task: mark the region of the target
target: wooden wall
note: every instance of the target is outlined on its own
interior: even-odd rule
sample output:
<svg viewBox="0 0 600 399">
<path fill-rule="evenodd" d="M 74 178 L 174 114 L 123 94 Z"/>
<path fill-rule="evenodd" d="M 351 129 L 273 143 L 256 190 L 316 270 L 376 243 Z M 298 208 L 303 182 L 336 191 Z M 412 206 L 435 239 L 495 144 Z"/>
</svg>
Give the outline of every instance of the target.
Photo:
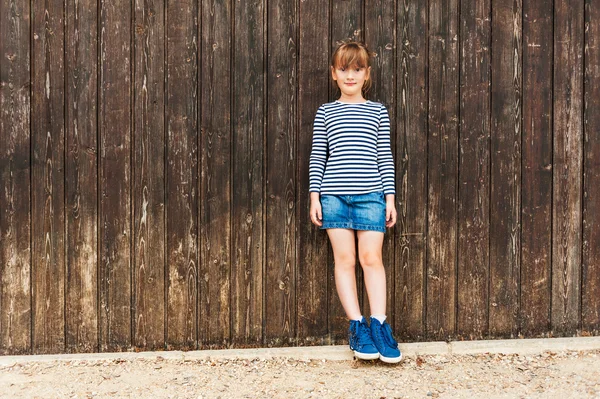
<svg viewBox="0 0 600 399">
<path fill-rule="evenodd" d="M 372 64 L 374 86 L 369 98 L 387 105 L 392 121 L 392 147 L 396 164 L 398 224 L 386 234 L 384 247 L 389 320 L 401 341 L 599 334 L 600 321 L 600 4 L 592 0 L 363 0 L 280 0 L 214 1 L 0 0 L 0 354 L 82 352 L 328 344 L 346 342 L 347 321 L 335 290 L 332 254 L 325 233 L 312 225 L 309 218 L 308 167 L 314 115 L 319 105 L 338 98 L 327 69 L 331 53 L 342 38 L 362 39 L 377 55 Z M 366 316 L 370 309 L 358 266 L 360 301 Z"/>
</svg>

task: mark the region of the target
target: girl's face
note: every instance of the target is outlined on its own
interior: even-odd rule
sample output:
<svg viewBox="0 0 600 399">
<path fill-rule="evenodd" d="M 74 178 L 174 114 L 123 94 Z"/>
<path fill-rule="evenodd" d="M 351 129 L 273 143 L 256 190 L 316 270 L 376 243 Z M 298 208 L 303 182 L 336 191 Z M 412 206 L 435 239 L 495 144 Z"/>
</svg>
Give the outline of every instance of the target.
<svg viewBox="0 0 600 399">
<path fill-rule="evenodd" d="M 331 67 L 332 77 L 337 83 L 341 91 L 344 95 L 349 97 L 358 96 L 362 97 L 361 90 L 366 80 L 369 78 L 371 67 L 366 68 L 355 65 L 345 68 L 339 65 L 337 68 Z"/>
</svg>

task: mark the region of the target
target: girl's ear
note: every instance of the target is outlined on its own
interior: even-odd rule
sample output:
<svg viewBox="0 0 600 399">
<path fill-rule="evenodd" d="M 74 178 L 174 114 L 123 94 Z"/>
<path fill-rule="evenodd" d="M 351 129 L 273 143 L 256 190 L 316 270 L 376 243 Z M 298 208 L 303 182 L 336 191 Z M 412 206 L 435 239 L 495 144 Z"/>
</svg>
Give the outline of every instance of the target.
<svg viewBox="0 0 600 399">
<path fill-rule="evenodd" d="M 332 66 L 330 66 L 331 73 L 332 77 L 333 80 L 337 80 L 337 75 L 334 67 Z"/>
</svg>

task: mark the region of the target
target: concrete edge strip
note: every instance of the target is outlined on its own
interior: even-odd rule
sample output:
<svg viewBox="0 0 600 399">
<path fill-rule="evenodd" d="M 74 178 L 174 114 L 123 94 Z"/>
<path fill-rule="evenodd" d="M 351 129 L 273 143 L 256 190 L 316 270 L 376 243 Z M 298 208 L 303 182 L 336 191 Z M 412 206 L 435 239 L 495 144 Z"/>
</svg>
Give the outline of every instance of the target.
<svg viewBox="0 0 600 399">
<path fill-rule="evenodd" d="M 352 360 L 353 356 L 347 345 L 334 345 L 330 346 L 316 346 L 210 350 L 180 351 L 117 352 L 64 354 L 32 355 L 0 356 L 0 366 L 8 366 L 32 362 L 113 360 L 160 359 L 190 361 L 200 360 L 269 359 L 283 357 L 304 361 L 313 360 L 322 360 L 339 361 Z M 548 351 L 555 352 L 600 350 L 600 336 L 598 337 L 548 338 L 465 341 L 400 343 L 399 347 L 405 357 L 413 357 L 419 355 L 467 355 L 488 353 L 493 354 L 509 354 L 532 355 Z"/>
</svg>

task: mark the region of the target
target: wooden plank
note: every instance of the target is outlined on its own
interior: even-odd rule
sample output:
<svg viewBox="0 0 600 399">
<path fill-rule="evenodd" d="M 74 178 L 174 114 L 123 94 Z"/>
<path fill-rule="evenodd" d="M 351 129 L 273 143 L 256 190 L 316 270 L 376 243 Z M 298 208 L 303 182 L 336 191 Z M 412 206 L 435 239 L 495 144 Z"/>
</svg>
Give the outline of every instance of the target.
<svg viewBox="0 0 600 399">
<path fill-rule="evenodd" d="M 283 0 L 268 1 L 267 16 L 268 20 L 267 51 L 269 55 L 267 63 L 267 75 L 268 95 L 267 99 L 266 172 L 266 232 L 265 243 L 266 247 L 265 326 L 265 345 L 270 346 L 295 345 L 297 319 L 296 306 L 296 256 L 295 252 L 296 234 L 295 202 L 296 198 L 296 175 L 295 171 L 296 155 L 297 113 L 297 72 L 298 16 L 296 3 Z"/>
<path fill-rule="evenodd" d="M 231 168 L 232 159 L 231 104 L 231 52 L 232 40 L 231 23 L 232 3 L 226 1 L 218 4 L 202 3 L 202 102 L 202 196 L 200 213 L 201 223 L 201 259 L 199 276 L 199 314 L 198 325 L 201 344 L 203 348 L 226 345 L 230 341 L 231 327 L 231 214 L 231 187 L 232 183 Z M 253 262 L 251 267 L 262 268 L 260 258 L 256 259 L 256 254 L 262 249 L 253 247 L 260 242 L 261 231 L 258 229 L 251 234 L 257 243 L 247 243 L 247 236 L 238 237 L 241 241 L 236 241 L 235 249 L 248 248 Z M 242 189 L 250 167 L 255 171 L 261 166 L 254 164 L 256 160 L 251 160 L 251 164 L 242 164 L 239 175 L 234 172 L 234 176 L 244 176 L 239 183 Z M 236 226 L 249 223 L 255 214 L 251 211 L 244 211 L 243 215 L 236 212 Z M 246 127 L 250 120 L 236 115 L 233 120 L 237 128 Z M 248 82 L 244 82 L 236 94 L 248 93 Z M 253 104 L 242 100 L 241 104 L 247 109 L 251 105 L 260 107 L 260 102 Z M 247 132 L 243 132 L 239 137 L 244 143 L 247 139 Z M 256 188 L 255 184 L 251 189 L 244 191 L 245 197 Z M 243 202 L 248 206 L 256 196 Z M 254 133 L 262 136 L 262 131 Z M 243 36 L 235 39 L 245 40 Z M 258 194 L 260 199 L 260 188 Z"/>
<path fill-rule="evenodd" d="M 583 103 L 583 76 L 584 0 L 571 1 L 557 0 L 554 4 L 554 96 L 553 100 L 554 118 L 553 159 L 554 165 L 553 188 L 552 227 L 552 292 L 551 327 L 554 335 L 572 335 L 579 326 L 581 314 L 581 282 L 582 220 L 581 205 L 582 187 Z"/>
<path fill-rule="evenodd" d="M 229 132 L 229 125 L 224 123 L 230 116 L 223 112 L 206 118 L 208 123 L 204 132 L 207 137 L 203 152 L 210 178 L 211 184 L 204 186 L 202 191 L 208 198 L 205 208 L 209 206 L 211 228 L 206 232 L 212 244 L 210 248 L 232 254 L 231 287 L 231 303 L 221 305 L 231 307 L 232 321 L 232 342 L 246 346 L 262 346 L 264 258 L 264 227 L 263 196 L 264 178 L 263 173 L 265 112 L 264 107 L 265 88 L 264 81 L 265 25 L 263 0 L 236 2 L 235 13 L 233 71 L 232 70 L 233 86 L 230 91 L 214 96 L 212 101 L 206 101 L 208 116 L 212 113 L 208 106 L 223 110 L 227 109 L 230 93 L 233 97 L 233 131 Z M 214 59 L 213 68 L 220 71 L 210 87 L 227 87 L 229 59 L 226 52 Z M 216 29 L 221 41 L 228 40 L 227 32 Z M 229 233 L 233 233 L 233 248 L 229 247 Z M 232 139 L 234 144 L 233 159 L 229 157 Z M 227 241 L 220 242 L 218 235 L 226 236 Z M 233 161 L 232 176 L 227 169 Z M 233 231 L 230 216 L 230 205 L 233 216 Z M 212 98 L 206 90 L 206 99 Z M 220 283 L 227 287 L 227 280 Z M 233 190 L 233 198 L 228 197 Z"/>
<path fill-rule="evenodd" d="M 98 168 L 97 113 L 98 72 L 97 65 L 98 54 L 97 49 L 97 20 L 98 16 L 97 1 L 79 0 L 79 3 L 66 2 L 66 64 L 65 68 L 66 124 L 65 182 L 66 220 L 66 307 L 65 311 L 66 335 L 66 351 L 71 352 L 98 352 L 98 283 L 98 196 L 97 188 Z"/>
<path fill-rule="evenodd" d="M 0 7 L 0 91 L 0 179 L 0 354 L 25 354 L 31 352 L 31 262 L 30 167 L 30 23 L 30 2 L 22 0 L 0 0 Z"/>
<path fill-rule="evenodd" d="M 491 170 L 490 219 L 490 293 L 489 320 L 490 336 L 513 338 L 518 334 L 519 326 L 520 244 L 521 119 L 522 72 L 521 67 L 522 0 L 517 0 L 508 4 L 496 0 L 492 0 L 492 54 L 491 143 L 490 156 Z"/>
<path fill-rule="evenodd" d="M 196 348 L 198 319 L 197 301 L 198 289 L 198 205 L 197 194 L 198 190 L 197 127 L 197 83 L 198 1 L 168 3 L 167 8 L 166 44 L 167 48 L 166 84 L 167 98 L 165 117 L 167 121 L 167 184 L 166 188 L 167 200 L 167 272 L 167 349 L 179 349 L 184 350 Z"/>
<path fill-rule="evenodd" d="M 321 104 L 328 102 L 329 62 L 330 39 L 329 34 L 329 8 L 321 6 L 321 2 L 313 0 L 300 2 L 299 9 L 299 48 L 298 71 L 298 113 L 299 123 L 297 139 L 297 180 L 296 190 L 297 228 L 296 247 L 297 291 L 302 294 L 297 295 L 297 332 L 299 343 L 322 345 L 330 343 L 329 336 L 328 321 L 330 317 L 337 318 L 345 317 L 341 304 L 337 301 L 334 316 L 328 304 L 328 285 L 329 271 L 333 272 L 327 257 L 328 244 L 326 231 L 321 230 L 310 222 L 309 165 L 315 115 L 318 108 Z"/>
<path fill-rule="evenodd" d="M 389 38 L 373 49 L 392 59 L 384 62 L 388 65 L 375 70 L 375 83 L 382 86 L 378 93 L 395 88 L 397 95 L 386 94 L 382 101 L 388 106 L 392 125 L 392 141 L 396 172 L 396 209 L 398 214 L 397 223 L 389 235 L 391 239 L 385 243 L 389 269 L 395 264 L 393 273 L 389 275 L 388 296 L 393 295 L 388 312 L 391 316 L 396 336 L 403 339 L 422 339 L 424 334 L 425 310 L 425 282 L 427 222 L 427 138 L 428 110 L 426 105 L 428 101 L 427 82 L 428 48 L 428 2 L 397 3 L 397 23 L 395 42 L 397 57 L 386 48 L 394 46 L 394 37 Z M 384 31 L 393 31 L 393 27 L 380 27 Z M 393 14 L 384 18 L 394 20 Z"/>
<path fill-rule="evenodd" d="M 588 332 L 592 332 L 597 335 L 600 331 L 600 200 L 600 184 L 600 136 L 596 133 L 600 131 L 600 59 L 600 7 L 591 0 L 585 0 L 585 25 L 584 116 L 584 155 L 583 238 L 582 303 L 582 330 Z"/>
<path fill-rule="evenodd" d="M 364 40 L 363 3 L 359 0 L 350 0 L 346 1 L 333 1 L 329 18 L 329 28 L 331 33 L 330 42 L 330 51 L 328 59 L 328 64 L 335 50 L 343 40 Z M 334 258 L 331 246 L 328 242 L 327 265 L 327 280 L 329 327 L 329 338 L 331 344 L 347 344 L 348 338 L 349 321 L 337 293 L 334 272 Z M 358 261 L 357 238 L 355 241 L 357 254 L 356 265 L 356 274 L 357 292 L 359 303 L 363 309 L 364 279 L 362 269 Z M 337 100 L 340 95 L 340 91 L 335 81 L 331 78 L 331 74 L 328 69 L 329 83 L 329 101 Z M 302 85 L 307 83 L 302 81 Z"/>
<path fill-rule="evenodd" d="M 165 159 L 165 124 L 164 117 L 165 97 L 164 70 L 165 56 L 164 28 L 165 7 L 164 2 L 136 0 L 134 7 L 134 90 L 133 103 L 134 133 L 132 198 L 133 216 L 133 228 L 132 261 L 133 265 L 132 288 L 132 341 L 134 346 L 146 350 L 164 349 L 165 345 Z"/>
<path fill-rule="evenodd" d="M 54 0 L 46 2 L 32 2 L 33 43 L 32 56 L 32 118 L 31 122 L 32 158 L 32 271 L 33 353 L 61 353 L 65 351 L 65 300 L 65 185 L 64 175 L 65 127 L 64 47 L 65 43 L 64 18 L 64 0 Z"/>
<path fill-rule="evenodd" d="M 396 39 L 396 15 L 395 0 L 377 0 L 369 3 L 364 12 L 364 40 L 369 50 L 374 53 L 371 63 L 371 73 L 372 87 L 365 97 L 383 104 L 388 111 L 391 126 L 390 139 L 394 157 L 396 153 L 396 126 L 395 92 L 396 88 L 395 71 L 395 55 L 394 46 Z M 386 229 L 382 251 L 382 256 L 386 277 L 386 311 L 388 324 L 394 325 L 395 315 L 395 253 L 394 255 L 396 237 L 401 232 L 401 223 L 397 223 L 392 229 Z M 365 284 L 363 286 L 363 294 L 362 313 L 366 316 L 372 314 Z M 400 205 L 400 198 L 398 190 L 395 197 L 397 209 Z M 358 257 L 360 262 L 360 253 L 356 252 Z M 396 189 L 401 187 L 397 184 Z"/>
<path fill-rule="evenodd" d="M 523 107 L 521 201 L 521 257 L 520 316 L 521 334 L 528 336 L 535 336 L 548 332 L 550 325 L 550 294 L 551 241 L 552 223 L 551 219 L 552 195 L 552 62 L 553 58 L 552 39 L 553 16 L 551 0 L 530 0 L 523 3 Z"/>
<path fill-rule="evenodd" d="M 461 20 L 460 35 L 460 124 L 459 191 L 458 214 L 459 231 L 458 242 L 458 334 L 473 339 L 482 338 L 487 335 L 488 323 L 489 233 L 489 161 L 490 117 L 489 89 L 491 80 L 490 71 L 490 0 L 462 0 L 460 7 Z"/>
<path fill-rule="evenodd" d="M 428 339 L 433 340 L 449 339 L 454 336 L 456 320 L 457 226 L 458 148 L 459 76 L 459 42 L 457 37 L 459 24 L 458 0 L 446 1 L 432 0 L 430 4 L 429 19 L 428 87 L 429 95 L 428 118 L 428 152 L 427 156 L 428 184 L 428 209 L 426 302 L 426 334 Z"/>
<path fill-rule="evenodd" d="M 99 187 L 101 192 L 99 232 L 100 236 L 99 295 L 100 304 L 99 321 L 99 351 L 111 351 L 124 350 L 131 345 L 131 208 L 130 200 L 131 194 L 131 78 L 131 5 L 126 3 L 116 3 L 100 1 L 99 35 L 100 47 L 99 135 L 101 156 L 100 160 Z"/>
<path fill-rule="evenodd" d="M 331 3 L 331 11 L 329 23 L 331 32 L 331 38 L 332 52 L 342 41 L 351 40 L 364 40 L 364 20 L 363 5 L 360 0 L 348 0 L 343 2 L 335 1 Z M 330 79 L 332 84 L 333 92 L 337 91 L 337 95 L 330 96 L 330 100 L 336 100 L 339 96 L 340 92 L 334 80 Z M 329 61 L 332 59 L 329 56 Z"/>
</svg>

